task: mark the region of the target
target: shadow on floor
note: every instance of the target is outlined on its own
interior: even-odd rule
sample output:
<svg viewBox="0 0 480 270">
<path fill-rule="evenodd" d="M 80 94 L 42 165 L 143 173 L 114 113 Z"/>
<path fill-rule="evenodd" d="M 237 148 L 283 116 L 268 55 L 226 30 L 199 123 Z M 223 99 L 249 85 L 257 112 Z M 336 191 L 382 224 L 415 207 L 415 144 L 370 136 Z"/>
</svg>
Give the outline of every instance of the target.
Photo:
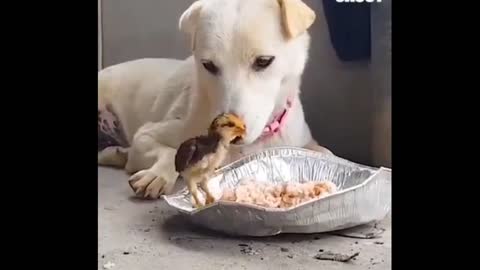
<svg viewBox="0 0 480 270">
<path fill-rule="evenodd" d="M 325 233 L 303 234 L 282 234 L 274 236 L 262 237 L 248 237 L 227 235 L 194 225 L 183 215 L 178 214 L 169 217 L 162 223 L 159 229 L 163 231 L 162 236 L 168 239 L 163 239 L 183 249 L 198 251 L 205 251 L 205 248 L 211 247 L 210 252 L 220 251 L 222 253 L 227 251 L 222 250 L 223 243 L 231 245 L 232 240 L 237 241 L 239 246 L 245 245 L 256 244 L 260 243 L 267 246 L 287 246 L 293 244 L 309 244 L 319 240 L 329 240 L 338 237 L 356 238 L 351 236 L 359 235 L 372 230 L 373 224 L 361 226 L 347 230 L 337 232 Z"/>
</svg>

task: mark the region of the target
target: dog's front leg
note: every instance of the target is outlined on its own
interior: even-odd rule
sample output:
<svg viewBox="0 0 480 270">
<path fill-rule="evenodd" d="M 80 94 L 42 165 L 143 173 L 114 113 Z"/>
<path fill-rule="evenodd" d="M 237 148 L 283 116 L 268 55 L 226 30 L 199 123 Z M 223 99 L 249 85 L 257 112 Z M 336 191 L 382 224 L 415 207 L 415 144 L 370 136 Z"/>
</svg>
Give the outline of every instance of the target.
<svg viewBox="0 0 480 270">
<path fill-rule="evenodd" d="M 177 149 L 171 147 L 173 139 L 180 137 L 182 123 L 177 121 L 159 123 L 149 123 L 142 127 L 135 135 L 129 153 L 128 161 L 125 168 L 127 172 L 134 173 L 129 180 L 129 184 L 137 195 L 145 198 L 156 199 L 161 195 L 171 193 L 175 185 L 178 174 L 175 170 L 174 162 Z"/>
<path fill-rule="evenodd" d="M 163 194 L 170 194 L 174 187 L 178 174 L 175 170 L 174 163 L 176 149 L 165 146 L 159 146 L 155 149 L 157 153 L 157 160 L 150 168 L 138 171 L 137 173 L 133 174 L 129 180 L 129 184 L 137 196 L 140 196 L 145 198 L 156 199 Z"/>
</svg>

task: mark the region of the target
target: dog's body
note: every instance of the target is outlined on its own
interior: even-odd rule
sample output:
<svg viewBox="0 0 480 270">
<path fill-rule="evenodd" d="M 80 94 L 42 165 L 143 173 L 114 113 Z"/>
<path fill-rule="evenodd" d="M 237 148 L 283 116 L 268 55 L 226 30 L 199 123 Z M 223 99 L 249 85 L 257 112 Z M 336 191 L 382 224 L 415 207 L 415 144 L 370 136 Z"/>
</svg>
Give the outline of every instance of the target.
<svg viewBox="0 0 480 270">
<path fill-rule="evenodd" d="M 99 124 L 104 132 L 99 134 L 108 133 L 108 126 L 116 130 L 117 135 L 111 135 L 120 146 L 99 142 L 99 164 L 124 167 L 128 173 L 133 173 L 130 183 L 135 192 L 151 198 L 158 198 L 161 194 L 171 192 L 178 175 L 175 171 L 174 162 L 176 149 L 184 140 L 205 133 L 214 116 L 224 112 L 231 112 L 245 120 L 247 132 L 244 142 L 230 151 L 227 163 L 247 154 L 271 146 L 296 146 L 331 153 L 326 149 L 320 146 L 313 139 L 305 119 L 299 95 L 300 81 L 308 55 L 309 37 L 306 31 L 313 21 L 314 13 L 299 0 L 202 0 L 194 3 L 180 18 L 180 29 L 190 34 L 193 55 L 185 60 L 161 59 L 145 59 L 127 62 L 99 71 Z M 279 129 L 264 136 L 264 129 L 280 113 L 286 110 Z M 109 112 L 115 120 L 104 120 Z"/>
</svg>

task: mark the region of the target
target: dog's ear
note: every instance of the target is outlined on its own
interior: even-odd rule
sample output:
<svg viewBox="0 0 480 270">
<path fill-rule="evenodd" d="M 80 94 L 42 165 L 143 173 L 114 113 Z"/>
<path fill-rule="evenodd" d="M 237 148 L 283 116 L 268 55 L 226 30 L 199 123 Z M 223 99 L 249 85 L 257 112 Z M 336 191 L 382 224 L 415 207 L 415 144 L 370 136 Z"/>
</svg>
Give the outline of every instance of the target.
<svg viewBox="0 0 480 270">
<path fill-rule="evenodd" d="M 195 47 L 195 36 L 197 21 L 202 6 L 202 2 L 198 0 L 193 3 L 181 16 L 179 20 L 179 28 L 181 32 L 187 33 L 190 37 L 191 41 L 191 50 L 193 51 Z"/>
<path fill-rule="evenodd" d="M 314 11 L 306 5 L 303 1 L 299 0 L 277 0 L 280 6 L 281 14 L 282 26 L 287 39 L 292 39 L 302 34 L 312 25 L 315 20 L 316 16 Z"/>
</svg>

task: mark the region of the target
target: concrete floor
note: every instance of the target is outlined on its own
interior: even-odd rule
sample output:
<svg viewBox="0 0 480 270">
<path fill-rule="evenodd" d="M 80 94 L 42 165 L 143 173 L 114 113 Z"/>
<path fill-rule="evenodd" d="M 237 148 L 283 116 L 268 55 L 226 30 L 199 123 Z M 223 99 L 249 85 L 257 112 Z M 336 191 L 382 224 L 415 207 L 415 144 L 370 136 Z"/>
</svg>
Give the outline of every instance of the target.
<svg viewBox="0 0 480 270">
<path fill-rule="evenodd" d="M 110 262 L 115 265 L 109 269 L 118 270 L 165 270 L 200 269 L 205 270 L 228 269 L 246 269 L 250 270 L 263 269 L 328 269 L 366 269 L 391 269 L 391 220 L 390 216 L 375 227 L 386 229 L 378 239 L 361 239 L 346 237 L 345 234 L 356 236 L 374 231 L 373 225 L 368 225 L 342 232 L 343 236 L 327 234 L 293 235 L 282 235 L 265 238 L 235 238 L 220 236 L 212 232 L 196 228 L 168 207 L 162 200 L 152 201 L 139 200 L 132 197 L 133 193 L 127 183 L 127 175 L 119 170 L 99 167 L 98 178 L 99 184 L 98 269 L 105 269 L 104 265 Z M 359 256 L 347 263 L 317 260 L 313 258 L 321 249 L 337 253 L 352 254 L 359 251 Z M 248 244 L 257 254 L 249 255 L 242 252 L 240 244 Z"/>
</svg>

